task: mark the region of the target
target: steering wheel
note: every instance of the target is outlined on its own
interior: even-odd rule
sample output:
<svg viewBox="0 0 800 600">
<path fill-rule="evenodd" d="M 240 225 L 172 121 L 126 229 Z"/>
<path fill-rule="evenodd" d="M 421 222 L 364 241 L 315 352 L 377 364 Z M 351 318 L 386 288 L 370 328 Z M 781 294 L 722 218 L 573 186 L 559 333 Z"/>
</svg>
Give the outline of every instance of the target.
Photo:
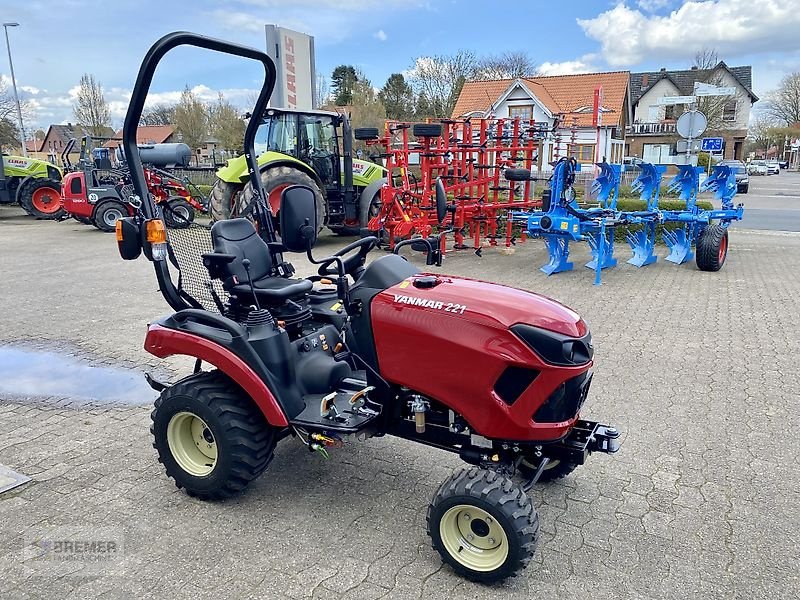
<svg viewBox="0 0 800 600">
<path fill-rule="evenodd" d="M 340 276 L 336 259 L 342 258 L 345 274 L 353 275 L 355 271 L 364 265 L 368 253 L 380 243 L 377 238 L 373 236 L 369 236 L 355 241 L 342 248 L 330 257 L 322 261 L 318 270 L 318 274 L 322 276 Z M 352 252 L 352 255 L 344 257 Z"/>
</svg>

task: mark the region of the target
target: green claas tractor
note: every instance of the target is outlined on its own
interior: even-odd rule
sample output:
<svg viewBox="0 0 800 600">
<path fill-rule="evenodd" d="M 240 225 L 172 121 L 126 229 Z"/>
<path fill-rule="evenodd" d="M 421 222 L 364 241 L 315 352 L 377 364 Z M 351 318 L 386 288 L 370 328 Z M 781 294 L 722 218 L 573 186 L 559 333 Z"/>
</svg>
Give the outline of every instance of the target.
<svg viewBox="0 0 800 600">
<path fill-rule="evenodd" d="M 282 192 L 289 186 L 300 185 L 312 188 L 317 199 L 318 223 L 327 225 L 333 232 L 343 235 L 357 235 L 380 210 L 380 190 L 386 180 L 386 169 L 375 163 L 354 159 L 352 151 L 353 139 L 348 116 L 326 111 L 302 111 L 270 108 L 266 111 L 256 142 L 262 186 L 273 215 L 277 216 Z M 212 190 L 210 207 L 213 221 L 248 215 L 252 207 L 253 192 L 244 155 L 227 161 L 226 165 L 217 171 L 217 180 Z M 374 130 L 355 129 L 356 139 L 368 134 L 374 136 Z"/>
<path fill-rule="evenodd" d="M 57 167 L 43 160 L 18 156 L 3 155 L 0 164 L 0 204 L 19 203 L 29 215 L 42 219 L 58 219 L 63 213 L 61 205 L 60 184 L 62 177 L 62 171 Z"/>
</svg>

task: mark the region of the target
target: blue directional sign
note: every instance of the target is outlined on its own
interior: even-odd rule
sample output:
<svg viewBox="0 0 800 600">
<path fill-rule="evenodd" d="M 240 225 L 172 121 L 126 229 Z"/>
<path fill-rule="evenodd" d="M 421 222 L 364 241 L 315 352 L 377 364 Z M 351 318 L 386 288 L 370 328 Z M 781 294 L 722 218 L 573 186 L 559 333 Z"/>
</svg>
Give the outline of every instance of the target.
<svg viewBox="0 0 800 600">
<path fill-rule="evenodd" d="M 705 152 L 722 152 L 723 148 L 723 137 L 710 137 L 708 138 L 703 138 L 702 143 L 701 150 Z"/>
</svg>

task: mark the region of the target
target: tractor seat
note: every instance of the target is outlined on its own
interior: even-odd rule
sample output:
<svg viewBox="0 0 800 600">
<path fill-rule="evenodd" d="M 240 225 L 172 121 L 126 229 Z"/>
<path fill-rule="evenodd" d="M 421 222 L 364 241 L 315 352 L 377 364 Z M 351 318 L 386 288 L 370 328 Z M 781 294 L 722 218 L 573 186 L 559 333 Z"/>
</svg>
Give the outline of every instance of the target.
<svg viewBox="0 0 800 600">
<path fill-rule="evenodd" d="M 273 263 L 271 253 L 266 243 L 262 240 L 249 220 L 242 218 L 217 221 L 211 228 L 211 235 L 214 253 L 236 257 L 223 266 L 221 275 L 225 286 L 232 294 L 240 298 L 252 297 L 253 293 L 248 281 L 248 275 L 243 265 L 244 258 L 250 260 L 250 277 L 259 303 L 276 306 L 305 295 L 312 290 L 312 282 L 305 279 L 288 279 L 271 275 Z"/>
</svg>

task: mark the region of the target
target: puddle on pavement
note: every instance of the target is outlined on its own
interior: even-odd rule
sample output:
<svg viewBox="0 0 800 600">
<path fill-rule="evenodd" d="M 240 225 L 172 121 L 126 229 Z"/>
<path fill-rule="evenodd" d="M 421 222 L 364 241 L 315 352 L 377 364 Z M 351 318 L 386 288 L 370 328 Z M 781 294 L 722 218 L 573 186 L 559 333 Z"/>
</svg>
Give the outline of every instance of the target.
<svg viewBox="0 0 800 600">
<path fill-rule="evenodd" d="M 9 346 L 0 346 L 0 396 L 45 398 L 52 397 L 73 399 L 77 404 L 100 403 L 142 405 L 151 404 L 158 394 L 145 382 L 143 374 L 135 370 L 93 366 L 66 353 L 25 349 Z"/>
</svg>

